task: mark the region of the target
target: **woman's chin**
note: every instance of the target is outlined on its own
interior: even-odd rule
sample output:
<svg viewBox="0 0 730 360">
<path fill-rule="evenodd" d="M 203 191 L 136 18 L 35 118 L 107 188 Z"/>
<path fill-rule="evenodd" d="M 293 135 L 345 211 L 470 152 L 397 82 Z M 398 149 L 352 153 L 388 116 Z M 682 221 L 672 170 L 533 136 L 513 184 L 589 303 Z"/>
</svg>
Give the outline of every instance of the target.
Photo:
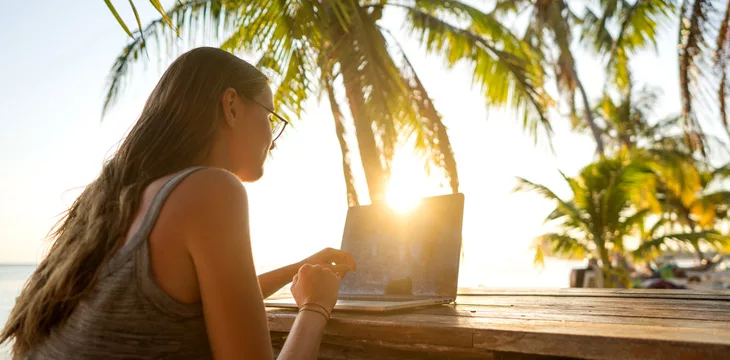
<svg viewBox="0 0 730 360">
<path fill-rule="evenodd" d="M 243 182 L 254 182 L 260 179 L 263 175 L 263 167 L 259 167 L 255 169 L 244 169 L 236 173 L 237 177 Z"/>
</svg>

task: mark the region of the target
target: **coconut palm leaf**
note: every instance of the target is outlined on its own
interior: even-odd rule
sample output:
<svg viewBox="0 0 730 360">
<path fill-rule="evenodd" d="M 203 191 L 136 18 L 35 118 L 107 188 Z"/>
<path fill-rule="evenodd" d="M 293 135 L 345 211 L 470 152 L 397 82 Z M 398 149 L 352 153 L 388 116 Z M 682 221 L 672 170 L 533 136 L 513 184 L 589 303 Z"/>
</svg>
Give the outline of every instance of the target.
<svg viewBox="0 0 730 360">
<path fill-rule="evenodd" d="M 599 54 L 607 54 L 606 69 L 610 80 L 620 89 L 625 91 L 630 85 L 630 72 L 628 66 L 629 56 L 640 50 L 650 46 L 655 47 L 658 33 L 663 22 L 676 10 L 673 1 L 667 0 L 639 0 L 632 2 L 621 0 L 600 0 L 601 14 L 596 14 L 588 8 L 582 24 L 583 28 L 581 39 L 592 43 L 595 51 Z M 618 32 L 614 37 L 607 27 L 613 19 L 618 25 Z"/>
<path fill-rule="evenodd" d="M 714 64 L 720 73 L 720 82 L 717 93 L 721 118 L 723 124 L 730 138 L 730 124 L 728 123 L 727 104 L 728 89 L 730 86 L 730 79 L 728 79 L 728 67 L 730 64 L 730 2 L 727 2 L 724 12 L 724 15 L 719 27 L 716 43 Z"/>
<path fill-rule="evenodd" d="M 634 252 L 638 256 L 642 256 L 647 252 L 654 250 L 658 251 L 669 242 L 674 242 L 683 245 L 692 245 L 704 242 L 720 250 L 730 242 L 730 237 L 722 234 L 715 230 L 708 230 L 699 232 L 670 234 L 654 238 L 643 242 Z"/>
<path fill-rule="evenodd" d="M 163 45 L 160 41 L 161 36 L 171 38 L 177 35 L 176 29 L 171 29 L 164 17 L 148 24 L 140 30 L 133 32 L 132 40 L 126 45 L 115 61 L 108 76 L 106 92 L 102 113 L 104 115 L 115 102 L 123 90 L 125 84 L 124 80 L 129 76 L 132 64 L 141 59 L 149 44 L 149 39 L 153 39 L 158 49 Z M 225 0 L 182 0 L 177 2 L 167 12 L 168 17 L 177 29 L 189 28 L 191 32 L 203 27 L 207 24 L 216 29 L 230 25 L 232 19 L 236 17 L 237 10 L 224 7 Z M 177 52 L 175 45 L 169 45 L 163 47 L 171 55 Z M 173 41 L 168 41 L 168 45 L 174 43 Z"/>
<path fill-rule="evenodd" d="M 534 261 L 536 265 L 544 266 L 544 256 L 575 260 L 584 259 L 591 251 L 588 244 L 581 240 L 566 234 L 554 233 L 547 233 L 537 238 L 533 247 L 535 254 Z"/>
<path fill-rule="evenodd" d="M 622 221 L 621 220 L 622 226 L 618 228 L 619 236 L 624 235 L 628 235 L 632 233 L 637 229 L 643 227 L 647 217 L 649 215 L 652 213 L 652 209 L 643 209 L 636 212 Z"/>
<path fill-rule="evenodd" d="M 490 39 L 480 35 L 474 31 L 462 29 L 419 8 L 411 7 L 406 9 L 409 28 L 420 43 L 431 53 L 442 55 L 450 67 L 459 62 L 466 61 L 474 66 L 474 82 L 482 87 L 488 105 L 501 106 L 509 105 L 523 112 L 523 126 L 535 138 L 539 129 L 549 136 L 552 130 L 546 114 L 547 109 L 553 101 L 543 89 L 544 74 L 533 54 L 523 47 L 521 52 L 511 53 L 500 49 L 505 45 L 511 48 L 517 47 L 513 42 L 514 36 L 506 29 L 495 29 L 495 22 L 482 19 L 474 28 L 494 36 L 502 35 L 497 39 Z M 489 18 L 485 15 L 481 18 Z"/>
<path fill-rule="evenodd" d="M 123 29 L 129 36 L 130 38 L 134 38 L 134 36 L 116 10 L 116 9 L 110 0 L 104 0 L 109 9 L 112 13 L 119 24 Z M 163 20 L 170 28 L 174 28 L 172 23 L 168 15 L 162 6 L 159 0 L 150 0 L 150 2 L 157 12 L 161 15 Z M 131 8 L 135 16 L 135 18 L 141 32 L 142 28 L 140 18 L 133 0 L 128 0 Z"/>
<path fill-rule="evenodd" d="M 110 0 L 104 0 L 107 6 L 119 24 L 128 35 L 129 37 L 133 37 L 133 36 L 126 24 L 118 13 L 116 9 Z M 129 3 L 132 4 L 133 7 L 133 3 Z M 136 11 L 135 9 L 135 13 L 136 15 Z"/>
<path fill-rule="evenodd" d="M 576 15 L 564 0 L 538 1 L 524 1 L 514 0 L 514 4 L 505 6 L 505 2 L 498 2 L 494 13 L 513 15 L 511 12 L 529 11 L 528 25 L 524 37 L 525 41 L 551 57 L 543 66 L 550 66 L 554 68 L 555 79 L 559 90 L 566 99 L 570 108 L 571 117 L 577 118 L 576 91 L 582 102 L 583 115 L 594 138 L 598 154 L 604 154 L 604 146 L 599 126 L 595 121 L 591 109 L 587 93 L 577 73 L 576 61 L 571 49 L 572 35 L 571 28 L 576 24 L 581 22 L 580 17 Z"/>
<path fill-rule="evenodd" d="M 555 210 L 545 219 L 548 221 L 561 220 L 567 226 L 581 230 L 588 234 L 592 234 L 590 219 L 581 214 L 582 209 L 576 206 L 575 202 L 568 202 L 563 200 L 547 187 L 543 185 L 537 184 L 523 178 L 518 177 L 516 185 L 512 192 L 536 192 L 546 199 L 556 201 L 557 205 Z"/>
<path fill-rule="evenodd" d="M 701 82 L 707 71 L 703 65 L 702 58 L 703 54 L 710 53 L 707 40 L 707 36 L 710 31 L 710 23 L 711 15 L 715 10 L 711 0 L 696 0 L 692 1 L 684 0 L 681 9 L 679 41 L 678 47 L 679 53 L 680 86 L 682 101 L 682 115 L 687 133 L 686 139 L 687 145 L 694 150 L 705 150 L 705 142 L 701 135 L 702 131 L 698 119 L 697 109 L 694 105 L 696 94 L 702 94 L 704 90 Z M 693 132 L 700 136 L 690 136 Z"/>
<path fill-rule="evenodd" d="M 445 172 L 452 192 L 458 192 L 459 182 L 454 155 L 446 128 L 441 119 L 425 88 L 399 42 L 394 40 L 395 47 L 402 58 L 402 66 L 401 73 L 407 86 L 411 88 L 408 94 L 408 102 L 421 117 L 423 125 L 419 131 L 411 131 L 416 137 L 417 148 L 428 149 L 432 158 L 431 163 L 439 165 Z M 390 31 L 380 28 L 383 32 L 389 35 L 394 39 Z"/>
</svg>

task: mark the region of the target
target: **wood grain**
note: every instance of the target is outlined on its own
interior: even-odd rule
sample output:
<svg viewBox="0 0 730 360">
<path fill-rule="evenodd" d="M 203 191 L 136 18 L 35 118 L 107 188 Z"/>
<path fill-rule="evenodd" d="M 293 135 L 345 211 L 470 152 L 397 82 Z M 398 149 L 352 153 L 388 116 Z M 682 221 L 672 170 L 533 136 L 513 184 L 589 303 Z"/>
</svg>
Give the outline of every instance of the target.
<svg viewBox="0 0 730 360">
<path fill-rule="evenodd" d="M 487 293 L 460 295 L 457 299 L 458 305 L 446 305 L 383 313 L 334 312 L 325 332 L 320 358 L 345 359 L 474 359 L 478 358 L 501 359 L 534 359 L 552 356 L 597 359 L 725 359 L 730 352 L 730 294 L 711 292 L 652 291 L 645 293 L 624 290 L 596 291 L 601 289 L 571 289 L 571 291 L 546 290 L 491 291 Z M 268 308 L 269 328 L 281 341 L 292 325 L 296 315 L 294 310 Z"/>
<path fill-rule="evenodd" d="M 457 291 L 459 296 L 468 296 L 472 295 L 481 296 L 506 295 L 511 296 L 543 296 L 566 297 L 600 297 L 604 298 L 609 297 L 646 298 L 683 299 L 730 300 L 730 291 L 724 290 L 716 290 L 700 291 L 676 289 L 604 289 L 582 288 L 540 289 L 511 288 L 497 289 L 485 289 L 461 288 Z"/>
</svg>

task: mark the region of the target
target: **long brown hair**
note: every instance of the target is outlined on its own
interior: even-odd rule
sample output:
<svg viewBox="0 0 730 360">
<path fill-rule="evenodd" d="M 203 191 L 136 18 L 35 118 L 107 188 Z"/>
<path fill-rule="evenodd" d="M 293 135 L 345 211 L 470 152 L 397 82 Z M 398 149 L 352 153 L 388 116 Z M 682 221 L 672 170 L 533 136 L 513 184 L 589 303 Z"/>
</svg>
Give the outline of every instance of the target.
<svg viewBox="0 0 730 360">
<path fill-rule="evenodd" d="M 194 165 L 208 152 L 222 115 L 220 97 L 227 88 L 234 88 L 242 98 L 251 98 L 261 93 L 268 85 L 268 79 L 252 65 L 222 50 L 214 48 L 197 48 L 182 55 L 171 64 L 149 97 L 140 117 L 117 151 L 104 165 L 99 177 L 86 187 L 51 233 L 51 239 L 55 240 L 48 254 L 29 279 L 19 297 L 0 336 L 0 343 L 14 339 L 13 352 L 15 358 L 23 357 L 56 326 L 67 319 L 82 297 L 94 283 L 103 266 L 120 246 L 139 206 L 144 189 L 154 180 Z"/>
</svg>

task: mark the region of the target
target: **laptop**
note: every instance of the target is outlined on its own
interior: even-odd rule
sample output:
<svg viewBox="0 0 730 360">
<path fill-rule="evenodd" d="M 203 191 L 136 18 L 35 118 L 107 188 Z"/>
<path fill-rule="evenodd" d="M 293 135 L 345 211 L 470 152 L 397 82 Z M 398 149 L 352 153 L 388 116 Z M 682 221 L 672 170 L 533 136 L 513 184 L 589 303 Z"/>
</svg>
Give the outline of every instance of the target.
<svg viewBox="0 0 730 360">
<path fill-rule="evenodd" d="M 347 214 L 341 248 L 351 253 L 357 264 L 358 272 L 349 272 L 341 281 L 335 310 L 370 311 L 389 311 L 438 304 L 452 303 L 456 296 L 461 248 L 464 199 L 463 193 L 423 198 L 416 207 L 406 212 L 399 212 L 384 204 L 350 207 Z M 294 298 L 285 299 L 265 300 L 265 305 L 271 307 L 297 307 Z"/>
</svg>

